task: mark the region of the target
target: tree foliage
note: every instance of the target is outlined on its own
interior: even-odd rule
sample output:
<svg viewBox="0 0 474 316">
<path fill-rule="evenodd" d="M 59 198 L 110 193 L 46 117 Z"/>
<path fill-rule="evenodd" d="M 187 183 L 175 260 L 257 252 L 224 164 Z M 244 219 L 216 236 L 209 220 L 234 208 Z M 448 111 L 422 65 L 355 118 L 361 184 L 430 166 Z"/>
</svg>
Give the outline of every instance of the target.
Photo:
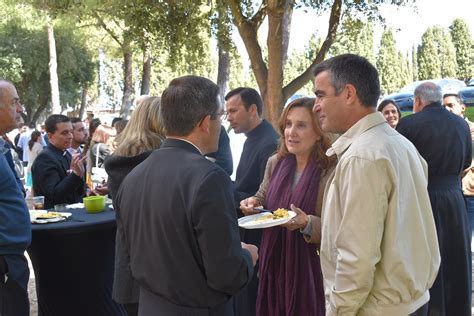
<svg viewBox="0 0 474 316">
<path fill-rule="evenodd" d="M 313 35 L 310 39 L 309 43 L 305 46 L 303 51 L 294 51 L 290 53 L 287 63 L 285 65 L 285 72 L 284 85 L 288 84 L 292 80 L 304 71 L 312 62 L 317 55 L 320 48 L 322 44 L 322 39 Z M 314 94 L 313 83 L 310 81 L 298 90 L 298 94 L 310 96 Z"/>
<path fill-rule="evenodd" d="M 408 56 L 404 57 L 403 53 L 399 51 L 398 54 L 398 60 L 399 64 L 400 74 L 398 82 L 399 87 L 397 88 L 400 88 L 407 85 L 413 81 L 413 75 L 412 70 Z"/>
<path fill-rule="evenodd" d="M 418 58 L 416 46 L 412 48 L 411 63 L 412 67 L 413 81 L 417 81 L 419 80 L 418 71 Z"/>
<path fill-rule="evenodd" d="M 382 2 L 401 6 L 411 1 L 398 1 L 300 0 L 264 0 L 257 2 L 250 0 L 215 0 L 149 1 L 145 0 L 129 1 L 124 0 L 106 1 L 74 0 L 19 0 L 20 2 L 34 4 L 37 9 L 47 8 L 55 22 L 69 21 L 76 30 L 84 30 L 92 36 L 83 36 L 89 47 L 93 47 L 96 60 L 99 47 L 106 52 L 101 76 L 108 76 L 106 80 L 99 79 L 100 85 L 86 90 L 100 97 L 100 102 L 112 98 L 112 105 L 117 106 L 118 99 L 122 98 L 121 107 L 130 106 L 131 100 L 140 89 L 136 82 L 140 75 L 145 47 L 149 48 L 153 62 L 150 70 L 150 93 L 159 94 L 173 77 L 188 74 L 194 74 L 216 78 L 217 69 L 216 54 L 211 48 L 210 35 L 217 39 L 220 47 L 224 47 L 229 56 L 230 82 L 231 87 L 238 85 L 258 86 L 265 103 L 265 115 L 272 123 L 276 123 L 286 99 L 302 88 L 310 94 L 314 67 L 329 54 L 348 51 L 362 55 L 375 63 L 372 24 L 382 20 L 378 10 Z M 313 38 L 306 48 L 305 52 L 293 53 L 287 57 L 287 46 L 293 9 L 308 9 L 316 17 L 329 11 L 328 33 L 325 38 Z M 250 72 L 243 58 L 237 55 L 231 39 L 233 23 L 243 40 L 250 59 Z M 0 64 L 10 64 L 12 69 L 25 67 L 23 59 L 10 55 L 1 55 Z M 63 71 L 63 65 L 72 54 L 71 50 L 61 47 L 58 38 L 58 73 Z M 341 17 L 344 17 L 340 41 L 329 51 L 335 39 Z M 269 24 L 266 38 L 259 38 L 259 28 L 264 23 Z M 60 78 L 61 101 L 67 97 L 62 73 Z M 405 62 L 396 53 L 396 64 L 401 70 Z M 71 84 L 68 89 L 74 94 L 74 88 Z M 126 69 L 119 75 L 120 69 Z M 142 82 L 146 81 L 144 74 Z"/>
<path fill-rule="evenodd" d="M 422 37 L 422 42 L 418 49 L 418 75 L 420 80 L 427 80 L 432 79 L 441 78 L 441 63 L 438 54 L 438 50 L 434 35 L 432 28 L 428 28 L 425 32 Z"/>
<path fill-rule="evenodd" d="M 14 82 L 25 106 L 27 114 L 26 118 L 27 122 L 37 120 L 44 110 L 47 110 L 50 105 L 50 94 L 48 61 L 49 61 L 47 34 L 41 29 L 26 29 L 13 21 L 0 26 L 0 44 L 4 58 L 18 62 L 16 68 L 5 67 L 10 73 L 8 77 Z M 81 40 L 82 36 L 68 28 L 59 27 L 56 33 L 58 48 L 58 60 L 62 65 L 58 70 L 58 75 L 60 79 L 60 95 L 61 103 L 76 107 L 79 102 L 81 94 L 81 87 L 90 84 L 94 78 L 95 65 L 92 61 L 91 54 Z"/>
<path fill-rule="evenodd" d="M 441 77 L 446 78 L 455 78 L 456 76 L 457 65 L 455 48 L 452 42 L 450 33 L 441 27 L 437 26 L 432 28 L 433 31 L 434 41 L 437 47 L 437 53 L 440 60 L 440 65 Z"/>
<path fill-rule="evenodd" d="M 287 99 L 313 78 L 313 72 L 316 65 L 324 59 L 335 39 L 340 20 L 343 12 L 358 19 L 364 17 L 368 20 L 381 20 L 378 9 L 382 3 L 388 3 L 400 5 L 408 1 L 356 1 L 342 0 L 326 1 L 302 0 L 298 1 L 288 0 L 279 1 L 275 0 L 263 0 L 256 6 L 252 0 L 228 0 L 234 23 L 245 45 L 257 83 L 265 104 L 264 114 L 275 126 L 284 104 Z M 318 13 L 329 12 L 328 32 L 316 56 L 308 67 L 284 86 L 285 57 L 287 53 L 284 39 L 289 36 L 289 28 L 282 27 L 286 19 L 290 19 L 291 25 L 291 15 L 287 14 L 294 9 L 305 7 Z M 266 39 L 266 46 L 268 50 L 268 58 L 265 62 L 262 45 L 259 41 L 258 30 L 265 20 L 268 24 L 268 31 Z"/>
<path fill-rule="evenodd" d="M 393 93 L 399 89 L 401 82 L 400 78 L 401 74 L 401 62 L 395 46 L 395 41 L 393 35 L 392 29 L 388 29 L 383 32 L 381 39 L 380 49 L 378 55 L 376 65 L 379 72 L 381 82 L 380 82 L 382 91 L 387 94 Z"/>
<path fill-rule="evenodd" d="M 328 52 L 332 57 L 340 54 L 349 53 L 357 54 L 367 58 L 371 63 L 375 64 L 376 62 L 373 41 L 373 25 L 371 21 L 356 20 L 350 16 L 345 18 L 338 33 L 335 41 Z"/>
<path fill-rule="evenodd" d="M 455 49 L 456 53 L 456 59 L 458 68 L 457 71 L 457 77 L 458 79 L 466 81 L 473 77 L 474 77 L 474 42 L 466 22 L 461 19 L 455 19 L 450 27 L 450 32 Z"/>
</svg>

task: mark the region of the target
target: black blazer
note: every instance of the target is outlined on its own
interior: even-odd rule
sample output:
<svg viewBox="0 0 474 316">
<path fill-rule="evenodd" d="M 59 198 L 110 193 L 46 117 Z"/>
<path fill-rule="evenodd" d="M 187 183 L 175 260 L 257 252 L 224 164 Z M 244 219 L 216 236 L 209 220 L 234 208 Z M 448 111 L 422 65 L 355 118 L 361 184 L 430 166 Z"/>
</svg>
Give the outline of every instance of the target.
<svg viewBox="0 0 474 316">
<path fill-rule="evenodd" d="M 33 189 L 36 196 L 45 196 L 45 208 L 52 208 L 57 204 L 61 204 L 65 203 L 70 204 L 81 202 L 85 192 L 85 182 L 83 178 L 79 177 L 73 173 L 68 171 L 70 169 L 71 157 L 67 151 L 63 151 L 55 147 L 50 142 L 37 157 L 32 166 Z"/>
<path fill-rule="evenodd" d="M 224 170 L 201 155 L 196 147 L 187 142 L 175 139 L 167 139 L 160 149 L 156 150 L 143 162 L 131 171 L 122 183 L 116 198 L 117 221 L 118 227 L 124 231 L 126 250 L 129 254 L 132 273 L 142 288 L 174 305 L 182 307 L 212 309 L 224 304 L 248 283 L 253 273 L 252 259 L 249 253 L 241 248 L 231 182 Z"/>
<path fill-rule="evenodd" d="M 450 176 L 460 176 L 464 170 L 470 166 L 472 158 L 472 144 L 470 131 L 467 122 L 460 117 L 448 111 L 442 107 L 440 103 L 433 103 L 424 107 L 422 111 L 405 117 L 401 120 L 397 127 L 397 131 L 411 141 L 428 164 L 429 177 Z"/>
</svg>

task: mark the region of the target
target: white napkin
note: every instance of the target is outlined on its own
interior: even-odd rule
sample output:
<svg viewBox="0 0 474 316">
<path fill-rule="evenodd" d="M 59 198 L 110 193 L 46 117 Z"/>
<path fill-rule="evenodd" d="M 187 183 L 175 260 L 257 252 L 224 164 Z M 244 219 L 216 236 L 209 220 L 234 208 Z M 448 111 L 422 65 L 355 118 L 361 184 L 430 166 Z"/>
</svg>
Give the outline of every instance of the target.
<svg viewBox="0 0 474 316">
<path fill-rule="evenodd" d="M 84 204 L 82 203 L 74 203 L 76 204 L 71 204 L 66 206 L 66 208 L 84 208 Z"/>
</svg>

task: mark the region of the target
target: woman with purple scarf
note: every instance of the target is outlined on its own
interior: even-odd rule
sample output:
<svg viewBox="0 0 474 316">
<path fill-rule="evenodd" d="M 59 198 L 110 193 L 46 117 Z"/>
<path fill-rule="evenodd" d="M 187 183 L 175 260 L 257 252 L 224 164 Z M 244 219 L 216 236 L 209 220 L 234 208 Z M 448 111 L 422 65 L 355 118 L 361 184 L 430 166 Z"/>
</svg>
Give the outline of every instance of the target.
<svg viewBox="0 0 474 316">
<path fill-rule="evenodd" d="M 321 210 L 324 188 L 328 177 L 334 166 L 334 161 L 325 155 L 325 151 L 331 146 L 330 136 L 322 132 L 317 115 L 312 112 L 314 98 L 300 98 L 290 103 L 283 112 L 279 124 L 279 131 L 282 136 L 282 142 L 277 154 L 269 158 L 263 182 L 255 196 L 241 201 L 241 210 L 247 215 L 258 213 L 253 207 L 262 206 L 272 211 L 280 208 L 291 209 L 298 215 L 282 227 L 267 228 L 263 231 L 259 255 L 259 284 L 257 300 L 257 315 L 297 315 L 325 315 L 325 302 L 321 269 L 317 246 L 320 242 L 321 230 Z"/>
</svg>

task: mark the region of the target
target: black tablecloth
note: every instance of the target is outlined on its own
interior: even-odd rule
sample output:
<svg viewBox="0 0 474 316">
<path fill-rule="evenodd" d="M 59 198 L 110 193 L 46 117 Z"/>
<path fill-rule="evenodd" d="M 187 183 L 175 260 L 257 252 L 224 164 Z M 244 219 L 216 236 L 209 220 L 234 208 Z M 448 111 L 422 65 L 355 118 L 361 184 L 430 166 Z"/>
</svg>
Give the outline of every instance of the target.
<svg viewBox="0 0 474 316">
<path fill-rule="evenodd" d="M 32 262 L 35 273 L 39 315 L 56 316 L 73 315 L 126 315 L 122 307 L 114 302 L 111 297 L 113 278 L 115 250 L 115 235 L 116 227 L 114 211 L 107 208 L 103 213 L 89 214 L 83 209 L 68 209 L 73 215 L 67 220 L 62 222 L 45 224 L 32 224 L 33 237 L 28 252 Z"/>
</svg>

